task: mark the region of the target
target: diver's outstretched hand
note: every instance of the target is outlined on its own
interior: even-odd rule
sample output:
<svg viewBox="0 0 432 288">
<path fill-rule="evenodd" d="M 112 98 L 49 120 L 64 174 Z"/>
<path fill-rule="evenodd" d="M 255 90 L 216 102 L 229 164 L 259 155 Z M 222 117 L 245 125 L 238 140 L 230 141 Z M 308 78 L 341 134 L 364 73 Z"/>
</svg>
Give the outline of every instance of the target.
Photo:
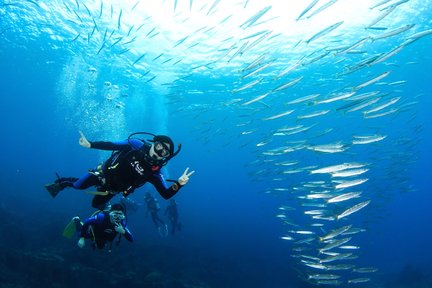
<svg viewBox="0 0 432 288">
<path fill-rule="evenodd" d="M 192 171 L 188 173 L 189 167 L 187 167 L 182 176 L 179 177 L 178 181 L 181 186 L 183 186 L 187 184 L 189 180 L 189 177 L 196 171 Z"/>
<path fill-rule="evenodd" d="M 81 130 L 80 132 L 79 130 L 80 135 L 79 144 L 84 147 L 87 148 L 91 148 L 91 144 L 87 139 Z"/>
</svg>

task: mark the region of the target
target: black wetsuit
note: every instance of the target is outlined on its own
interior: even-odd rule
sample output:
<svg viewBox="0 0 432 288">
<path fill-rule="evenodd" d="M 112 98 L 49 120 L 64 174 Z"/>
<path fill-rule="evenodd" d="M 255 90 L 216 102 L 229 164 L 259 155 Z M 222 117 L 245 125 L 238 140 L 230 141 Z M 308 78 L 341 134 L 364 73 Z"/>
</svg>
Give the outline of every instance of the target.
<svg viewBox="0 0 432 288">
<path fill-rule="evenodd" d="M 145 201 L 147 205 L 147 209 L 150 214 L 151 214 L 152 220 L 156 227 L 158 228 L 162 225 L 165 225 L 165 222 L 159 217 L 158 213 L 160 209 L 160 207 L 156 199 L 152 196 L 146 195 L 145 197 Z"/>
<path fill-rule="evenodd" d="M 177 229 L 179 232 L 181 229 L 181 224 L 178 220 L 179 216 L 178 212 L 177 205 L 175 202 L 171 202 L 166 208 L 165 211 L 165 215 L 168 216 L 169 222 L 170 220 L 171 230 L 171 234 L 174 235 Z"/>
<path fill-rule="evenodd" d="M 111 223 L 109 216 L 107 212 L 101 212 L 85 220 L 81 229 L 80 233 L 80 237 L 93 240 L 95 245 L 95 248 L 102 249 L 104 248 L 107 242 L 112 242 L 118 234 L 115 230 L 115 225 Z M 125 230 L 124 238 L 133 243 L 133 237 L 126 224 L 124 220 L 122 220 L 121 225 Z"/>
<path fill-rule="evenodd" d="M 87 173 L 80 178 L 68 177 L 60 178 L 55 182 L 60 184 L 62 189 L 67 187 L 71 187 L 75 189 L 86 189 L 92 186 L 96 186 L 98 191 L 103 192 L 109 191 L 109 195 L 97 195 L 93 198 L 92 205 L 94 207 L 100 209 L 117 193 L 122 192 L 125 198 L 136 189 L 148 182 L 152 184 L 164 199 L 168 199 L 175 195 L 181 187 L 177 182 L 168 187 L 160 170 L 163 167 L 153 165 L 146 160 L 148 156 L 151 145 L 144 141 L 136 139 L 131 139 L 130 141 L 108 142 L 99 141 L 97 142 L 90 142 L 93 149 L 106 150 L 114 151 L 111 157 L 98 168 Z"/>
</svg>

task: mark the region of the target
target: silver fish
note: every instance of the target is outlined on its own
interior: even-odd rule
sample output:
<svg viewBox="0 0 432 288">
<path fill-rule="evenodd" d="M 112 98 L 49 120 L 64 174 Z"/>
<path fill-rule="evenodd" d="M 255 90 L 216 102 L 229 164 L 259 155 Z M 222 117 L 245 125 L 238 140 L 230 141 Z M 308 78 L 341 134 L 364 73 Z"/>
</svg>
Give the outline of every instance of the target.
<svg viewBox="0 0 432 288">
<path fill-rule="evenodd" d="M 327 200 L 325 201 L 328 203 L 335 203 L 344 201 L 355 198 L 358 198 L 362 192 L 348 192 L 334 197 Z M 342 233 L 345 232 L 344 230 Z"/>
<path fill-rule="evenodd" d="M 320 0 L 313 0 L 302 12 L 296 19 L 296 21 L 300 20 L 302 16 L 303 16 L 315 6 L 319 1 Z"/>
<path fill-rule="evenodd" d="M 347 162 L 349 163 L 345 163 L 337 165 L 329 166 L 322 168 L 310 171 L 310 174 L 318 174 L 331 173 L 348 169 L 356 168 L 360 168 L 365 166 L 365 164 L 358 163 L 354 162 Z"/>
<path fill-rule="evenodd" d="M 318 249 L 320 253 L 322 253 L 324 252 L 332 249 L 342 245 L 350 241 L 352 239 L 349 237 L 347 238 L 345 238 L 334 241 L 328 244 L 322 248 Z"/>
<path fill-rule="evenodd" d="M 389 100 L 389 101 L 383 104 L 369 110 L 363 112 L 365 115 L 373 113 L 381 110 L 391 105 L 392 105 L 397 102 L 402 98 L 400 97 L 396 97 Z"/>
<path fill-rule="evenodd" d="M 346 282 L 349 283 L 353 284 L 362 283 L 368 282 L 372 279 L 368 278 L 356 278 L 354 279 L 350 279 Z"/>
<path fill-rule="evenodd" d="M 321 12 L 326 9 L 338 1 L 336 0 L 329 0 L 329 1 L 318 8 L 309 15 L 307 17 L 308 19 Z"/>
<path fill-rule="evenodd" d="M 306 39 L 306 43 L 310 44 L 309 43 L 312 41 L 317 39 L 331 32 L 337 28 L 344 23 L 344 21 L 340 21 L 322 30 L 315 34 L 307 40 Z"/>
<path fill-rule="evenodd" d="M 345 232 L 351 228 L 353 226 L 351 225 L 347 225 L 334 230 L 330 232 L 324 236 L 323 237 L 319 237 L 319 239 L 321 242 L 325 240 L 331 239 Z"/>
<path fill-rule="evenodd" d="M 356 145 L 361 144 L 367 144 L 381 141 L 387 137 L 386 135 L 372 135 L 370 136 L 361 136 L 363 137 L 358 136 L 354 136 L 354 138 L 358 138 L 352 141 L 352 144 Z"/>
<path fill-rule="evenodd" d="M 359 185 L 369 180 L 366 178 L 362 178 L 364 179 L 357 179 L 349 181 L 344 181 L 340 183 L 335 186 L 335 189 L 343 189 L 348 188 L 350 187 Z"/>
<path fill-rule="evenodd" d="M 340 214 L 336 216 L 336 220 L 340 220 L 340 219 L 356 212 L 368 205 L 371 201 L 372 200 L 367 200 L 369 201 L 366 201 L 359 203 L 344 211 Z"/>
<path fill-rule="evenodd" d="M 374 36 L 373 35 L 372 40 L 377 40 L 387 38 L 396 35 L 400 34 L 414 27 L 416 25 L 414 24 L 409 24 L 404 26 L 403 26 L 389 31 L 383 34 L 376 36 Z"/>
<path fill-rule="evenodd" d="M 283 84 L 277 87 L 272 90 L 273 92 L 282 90 L 294 85 L 302 80 L 304 76 L 301 76 L 285 84 Z"/>
<path fill-rule="evenodd" d="M 271 120 L 276 119 L 290 114 L 295 111 L 293 110 L 289 110 L 287 111 L 286 111 L 282 113 L 269 117 L 265 118 L 262 119 L 264 120 Z"/>
<path fill-rule="evenodd" d="M 387 71 L 377 76 L 372 79 L 365 82 L 353 88 L 354 90 L 358 90 L 365 87 L 370 85 L 384 78 L 390 74 L 391 72 L 392 71 Z"/>
</svg>

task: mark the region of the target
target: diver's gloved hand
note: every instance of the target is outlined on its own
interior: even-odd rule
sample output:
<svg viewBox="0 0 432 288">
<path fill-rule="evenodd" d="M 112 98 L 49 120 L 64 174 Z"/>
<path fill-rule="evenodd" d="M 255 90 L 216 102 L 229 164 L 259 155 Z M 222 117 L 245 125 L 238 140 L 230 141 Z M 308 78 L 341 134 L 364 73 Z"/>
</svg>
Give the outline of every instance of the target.
<svg viewBox="0 0 432 288">
<path fill-rule="evenodd" d="M 84 237 L 81 237 L 78 242 L 77 244 L 79 248 L 83 248 L 85 245 L 85 241 Z"/>
<path fill-rule="evenodd" d="M 87 139 L 81 130 L 80 132 L 79 130 L 80 135 L 79 144 L 84 147 L 87 148 L 91 148 L 91 144 Z"/>
<path fill-rule="evenodd" d="M 182 176 L 179 177 L 178 182 L 181 186 L 183 186 L 187 184 L 189 180 L 189 177 L 196 171 L 192 171 L 188 173 L 189 167 L 187 167 Z"/>
<path fill-rule="evenodd" d="M 126 231 L 125 230 L 121 225 L 117 225 L 116 227 L 115 225 L 115 231 L 121 234 L 125 234 Z"/>
</svg>

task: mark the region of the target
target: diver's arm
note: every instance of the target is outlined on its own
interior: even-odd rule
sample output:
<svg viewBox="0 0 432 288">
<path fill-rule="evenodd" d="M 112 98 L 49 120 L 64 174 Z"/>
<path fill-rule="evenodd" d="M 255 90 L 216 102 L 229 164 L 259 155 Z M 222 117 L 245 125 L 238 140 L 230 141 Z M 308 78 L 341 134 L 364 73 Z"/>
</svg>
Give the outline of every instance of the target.
<svg viewBox="0 0 432 288">
<path fill-rule="evenodd" d="M 160 172 L 152 175 L 152 176 L 149 180 L 149 181 L 156 189 L 159 193 L 165 200 L 169 199 L 175 195 L 180 189 L 182 187 L 177 181 L 173 183 L 170 187 L 167 187 L 167 184 L 163 177 L 161 173 Z"/>
<path fill-rule="evenodd" d="M 134 240 L 133 236 L 129 229 L 125 226 L 124 225 L 125 232 L 124 236 L 126 240 L 130 241 L 131 242 L 135 241 Z"/>
<path fill-rule="evenodd" d="M 94 149 L 103 150 L 112 150 L 110 151 L 117 150 L 129 150 L 132 146 L 132 149 L 138 149 L 144 145 L 145 144 L 141 141 L 136 139 L 130 139 L 130 141 L 126 140 L 120 141 L 111 142 L 105 141 L 89 141 L 90 143 L 90 148 Z"/>
<path fill-rule="evenodd" d="M 120 233 L 127 239 L 125 240 L 127 240 L 131 242 L 135 241 L 134 240 L 133 236 L 129 229 L 128 228 L 125 220 L 122 220 L 120 224 L 120 227 L 123 228 L 124 231 Z"/>
<path fill-rule="evenodd" d="M 99 141 L 89 141 L 86 137 L 82 131 L 79 131 L 80 135 L 79 142 L 80 145 L 86 148 L 90 148 L 104 150 L 121 150 L 125 149 L 130 146 L 128 141 L 113 142 Z"/>
<path fill-rule="evenodd" d="M 97 215 L 93 216 L 84 220 L 80 233 L 80 237 L 84 237 L 86 236 L 86 232 L 90 226 L 97 223 L 98 222 Z"/>
</svg>

